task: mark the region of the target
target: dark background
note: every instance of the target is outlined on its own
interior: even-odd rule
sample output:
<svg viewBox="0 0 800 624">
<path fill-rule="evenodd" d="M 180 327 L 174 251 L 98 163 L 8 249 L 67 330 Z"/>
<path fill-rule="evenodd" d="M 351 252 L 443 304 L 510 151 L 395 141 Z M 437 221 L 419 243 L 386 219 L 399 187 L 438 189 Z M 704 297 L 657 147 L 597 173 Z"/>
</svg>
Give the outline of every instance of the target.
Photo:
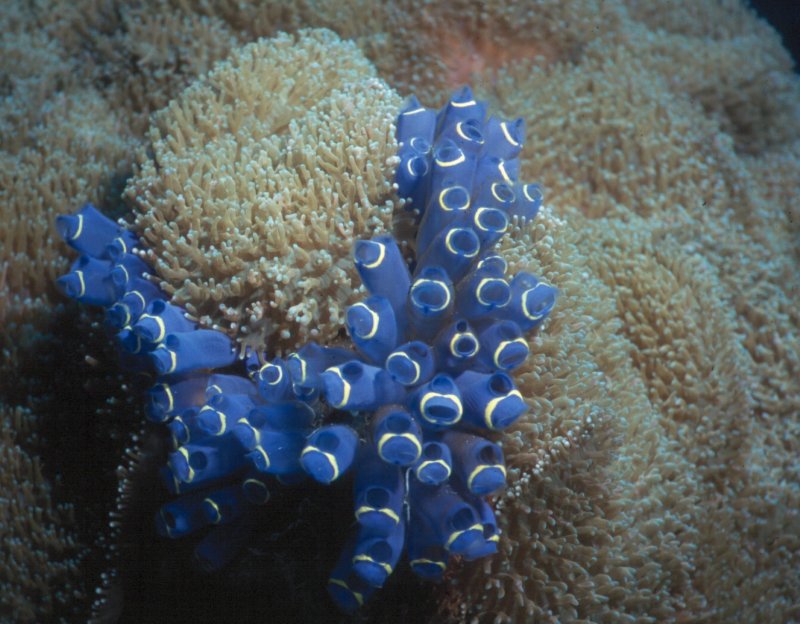
<svg viewBox="0 0 800 624">
<path fill-rule="evenodd" d="M 794 59 L 794 69 L 796 73 L 800 68 L 800 0 L 751 0 L 750 4 L 760 16 L 767 20 L 781 35 L 784 43 Z"/>
</svg>

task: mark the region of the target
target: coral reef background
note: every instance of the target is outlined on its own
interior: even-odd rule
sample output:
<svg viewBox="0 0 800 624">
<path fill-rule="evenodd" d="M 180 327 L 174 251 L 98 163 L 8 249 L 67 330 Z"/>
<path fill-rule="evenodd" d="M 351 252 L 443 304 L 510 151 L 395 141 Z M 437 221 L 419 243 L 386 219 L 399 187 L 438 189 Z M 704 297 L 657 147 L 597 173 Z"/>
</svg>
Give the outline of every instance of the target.
<svg viewBox="0 0 800 624">
<path fill-rule="evenodd" d="M 202 595 L 216 584 L 228 594 L 249 586 L 244 562 L 229 574 L 240 582 L 186 573 L 171 586 L 162 582 L 177 557 L 149 534 L 153 494 L 146 491 L 149 457 L 158 445 L 141 432 L 135 381 L 117 372 L 96 320 L 64 302 L 54 289 L 54 278 L 67 270 L 68 254 L 53 232 L 53 216 L 90 200 L 113 216 L 172 214 L 161 192 L 170 182 L 147 170 L 148 155 L 176 145 L 160 144 L 178 104 L 209 98 L 193 82 L 243 43 L 306 27 L 325 27 L 356 45 L 342 44 L 340 68 L 386 81 L 391 102 L 414 91 L 429 107 L 441 104 L 453 89 L 467 82 L 505 116 L 521 115 L 528 127 L 520 177 L 543 183 L 546 205 L 534 226 L 519 230 L 504 244 L 514 271 L 529 269 L 560 287 L 561 300 L 517 380 L 533 410 L 503 441 L 511 487 L 497 503 L 503 535 L 499 555 L 478 566 L 465 566 L 443 586 L 425 589 L 398 579 L 368 614 L 377 620 L 400 600 L 401 612 L 473 621 L 787 621 L 800 618 L 800 426 L 799 300 L 800 82 L 775 32 L 739 1 L 544 0 L 518 3 L 198 2 L 86 0 L 68 4 L 44 1 L 9 3 L 0 16 L 0 138 L 0 279 L 2 444 L 4 496 L 0 501 L 4 559 L 0 560 L 0 607 L 9 621 L 74 620 L 86 612 L 108 555 L 121 548 L 139 565 L 106 580 L 105 614 L 204 613 Z M 313 508 L 300 497 L 279 510 L 270 537 L 300 531 L 301 537 L 257 543 L 247 557 L 263 565 L 257 553 L 273 548 L 269 574 L 296 581 L 325 562 L 324 543 L 310 548 L 304 537 L 325 527 L 327 504 L 341 506 L 335 491 Z M 125 183 L 134 172 L 145 172 L 128 185 L 160 189 L 143 210 Z M 353 293 L 325 287 L 312 295 L 344 309 Z M 108 514 L 117 503 L 117 475 L 122 482 L 121 509 L 122 532 L 107 529 Z M 378 194 L 367 203 L 387 210 L 386 197 Z M 286 119 L 306 115 L 302 102 Z M 278 583 L 268 597 L 287 593 Z"/>
</svg>

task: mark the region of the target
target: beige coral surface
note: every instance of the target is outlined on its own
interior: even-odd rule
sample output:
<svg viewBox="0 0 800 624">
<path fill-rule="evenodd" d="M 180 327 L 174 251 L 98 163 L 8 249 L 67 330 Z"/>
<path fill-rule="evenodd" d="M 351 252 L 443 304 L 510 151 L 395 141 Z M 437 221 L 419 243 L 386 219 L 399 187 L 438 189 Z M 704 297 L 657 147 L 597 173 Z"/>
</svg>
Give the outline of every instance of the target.
<svg viewBox="0 0 800 624">
<path fill-rule="evenodd" d="M 533 409 L 503 440 L 512 484 L 497 504 L 503 536 L 499 556 L 460 567 L 443 589 L 442 614 L 467 622 L 728 622 L 782 622 L 800 619 L 800 426 L 800 377 L 798 251 L 800 247 L 800 83 L 775 33 L 737 0 L 599 0 L 435 3 L 156 1 L 130 5 L 88 1 L 55 11 L 45 3 L 3 15 L 4 64 L 0 194 L 3 224 L 0 315 L 21 320 L 54 301 L 51 280 L 66 264 L 50 229 L 53 215 L 90 198 L 112 209 L 113 175 L 130 169 L 136 146 L 154 145 L 153 156 L 187 168 L 186 159 L 209 157 L 206 144 L 230 146 L 230 155 L 208 162 L 239 171 L 242 184 L 267 184 L 260 172 L 288 167 L 287 138 L 296 137 L 310 163 L 324 157 L 303 133 L 341 139 L 363 136 L 362 120 L 345 117 L 346 109 L 366 111 L 382 129 L 375 153 L 328 173 L 346 177 L 368 165 L 386 177 L 391 141 L 386 127 L 397 96 L 415 91 L 428 106 L 439 105 L 453 88 L 468 82 L 505 115 L 526 118 L 528 140 L 523 155 L 522 178 L 544 184 L 546 206 L 536 223 L 504 244 L 514 266 L 540 272 L 562 290 L 551 320 L 533 339 L 533 355 L 518 379 Z M 347 42 L 316 109 L 281 92 L 279 103 L 301 133 L 244 118 L 236 128 L 188 128 L 184 145 L 180 118 L 196 99 L 198 120 L 225 104 L 213 85 L 262 43 L 236 50 L 233 60 L 182 93 L 185 87 L 240 44 L 309 26 L 325 27 L 356 43 L 375 69 Z M 177 227 L 175 241 L 190 231 L 191 212 L 177 211 L 171 174 L 145 161 L 131 187 L 142 229 Z M 319 284 L 311 274 L 309 300 L 320 286 L 328 298 L 316 312 L 327 337 L 352 291 Z M 210 283 L 211 258 L 180 269 L 163 245 L 162 277 L 178 283 L 187 269 Z M 224 261 L 228 226 L 217 213 L 214 247 L 220 249 L 225 281 L 246 273 Z M 197 292 L 187 285 L 180 295 L 210 319 L 215 290 Z M 385 189 L 376 173 L 375 188 L 357 207 L 377 206 L 383 228 L 388 224 Z M 256 300 L 236 296 L 229 321 L 247 323 Z M 252 173 L 242 160 L 260 144 L 271 158 Z M 284 292 L 283 310 L 302 303 L 302 289 Z M 289 331 L 314 329 L 296 307 Z M 282 331 L 277 314 L 268 328 L 256 315 L 256 334 Z M 5 368 L 20 342 L 5 340 Z M 364 101 L 363 93 L 387 93 L 385 103 Z M 253 95 L 247 111 L 270 110 Z M 207 205 L 224 211 L 227 202 L 212 195 Z M 311 214 L 309 196 L 292 197 Z M 268 203 L 252 207 L 286 216 Z M 240 127 L 255 130 L 254 139 L 236 133 Z M 144 136 L 157 109 L 154 133 Z M 247 85 L 223 83 L 244 94 Z M 234 191 L 250 198 L 252 185 Z M 275 286 L 260 283 L 259 297 Z"/>
</svg>

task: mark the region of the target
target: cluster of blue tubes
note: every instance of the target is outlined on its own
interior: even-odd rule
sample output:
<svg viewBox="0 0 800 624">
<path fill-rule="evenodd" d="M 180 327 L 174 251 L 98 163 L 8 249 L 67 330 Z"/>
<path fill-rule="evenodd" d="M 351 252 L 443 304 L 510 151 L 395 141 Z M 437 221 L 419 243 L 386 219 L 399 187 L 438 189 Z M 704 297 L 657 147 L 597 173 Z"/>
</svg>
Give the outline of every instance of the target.
<svg viewBox="0 0 800 624">
<path fill-rule="evenodd" d="M 354 349 L 308 344 L 286 358 L 265 359 L 249 353 L 245 363 L 250 376 L 213 372 L 238 362 L 236 345 L 222 332 L 200 328 L 148 278 L 153 269 L 131 250 L 139 243 L 132 234 L 87 205 L 76 214 L 57 218 L 60 235 L 82 254 L 59 283 L 66 294 L 86 303 L 104 307 L 128 367 L 154 370 L 158 381 L 148 392 L 146 412 L 150 420 L 167 425 L 174 447 L 161 474 L 175 498 L 161 507 L 155 522 L 160 534 L 176 538 L 211 527 L 194 552 L 206 569 L 218 569 L 233 557 L 248 529 L 249 510 L 270 500 L 270 478 L 290 485 L 309 477 L 326 485 L 352 469 L 356 527 L 329 579 L 329 593 L 342 610 L 354 610 L 388 579 L 405 550 L 412 570 L 425 579 L 440 580 L 452 555 L 471 560 L 497 552 L 498 529 L 487 497 L 504 487 L 506 474 L 502 451 L 485 434 L 508 427 L 527 410 L 510 374 L 530 353 L 525 334 L 540 324 L 555 303 L 556 290 L 529 273 L 507 276 L 505 260 L 493 250 L 514 219 L 533 219 L 542 201 L 538 186 L 516 182 L 524 124 L 486 117 L 486 106 L 465 87 L 439 111 L 423 108 L 413 97 L 400 113 L 397 128 L 401 162 L 395 175 L 399 193 L 418 221 L 415 260 L 407 263 L 393 237 L 381 236 L 355 243 L 354 263 L 370 296 L 346 310 L 346 324 Z"/>
</svg>

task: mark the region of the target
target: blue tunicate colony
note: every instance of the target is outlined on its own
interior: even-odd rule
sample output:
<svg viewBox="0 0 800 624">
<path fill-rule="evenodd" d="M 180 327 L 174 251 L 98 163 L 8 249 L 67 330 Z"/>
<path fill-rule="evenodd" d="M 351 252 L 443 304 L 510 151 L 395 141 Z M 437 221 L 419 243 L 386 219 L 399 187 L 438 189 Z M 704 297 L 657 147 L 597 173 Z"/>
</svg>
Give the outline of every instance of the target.
<svg viewBox="0 0 800 624">
<path fill-rule="evenodd" d="M 507 277 L 505 260 L 492 250 L 514 219 L 532 220 L 539 208 L 542 194 L 536 185 L 517 183 L 524 122 L 486 118 L 486 105 L 464 87 L 439 111 L 424 108 L 411 97 L 396 122 L 400 162 L 396 174 L 397 191 L 416 221 L 415 260 L 407 263 L 392 235 L 355 242 L 354 263 L 370 296 L 346 310 L 346 325 L 355 349 L 308 344 L 286 358 L 245 357 L 249 376 L 212 372 L 235 363 L 239 355 L 231 339 L 219 331 L 200 328 L 156 286 L 137 237 L 89 206 L 56 222 L 60 235 L 82 255 L 58 282 L 66 294 L 82 302 L 105 307 L 125 364 L 136 370 L 155 370 L 157 381 L 147 396 L 147 417 L 168 427 L 174 448 L 161 474 L 174 499 L 162 506 L 155 521 L 159 534 L 176 538 L 211 527 L 194 551 L 202 566 L 213 571 L 229 561 L 241 545 L 252 507 L 266 503 L 270 496 L 268 474 L 290 485 L 308 476 L 328 484 L 352 469 L 356 527 L 329 579 L 329 594 L 343 610 L 356 609 L 392 574 L 405 548 L 411 569 L 425 579 L 440 580 L 452 555 L 472 560 L 496 552 L 498 533 L 492 508 L 485 498 L 504 487 L 506 475 L 502 450 L 483 434 L 509 427 L 527 408 L 509 373 L 522 364 L 530 351 L 524 334 L 541 323 L 553 306 L 557 290 L 527 272 Z M 331 424 L 332 413 L 350 415 L 348 424 Z"/>
</svg>

